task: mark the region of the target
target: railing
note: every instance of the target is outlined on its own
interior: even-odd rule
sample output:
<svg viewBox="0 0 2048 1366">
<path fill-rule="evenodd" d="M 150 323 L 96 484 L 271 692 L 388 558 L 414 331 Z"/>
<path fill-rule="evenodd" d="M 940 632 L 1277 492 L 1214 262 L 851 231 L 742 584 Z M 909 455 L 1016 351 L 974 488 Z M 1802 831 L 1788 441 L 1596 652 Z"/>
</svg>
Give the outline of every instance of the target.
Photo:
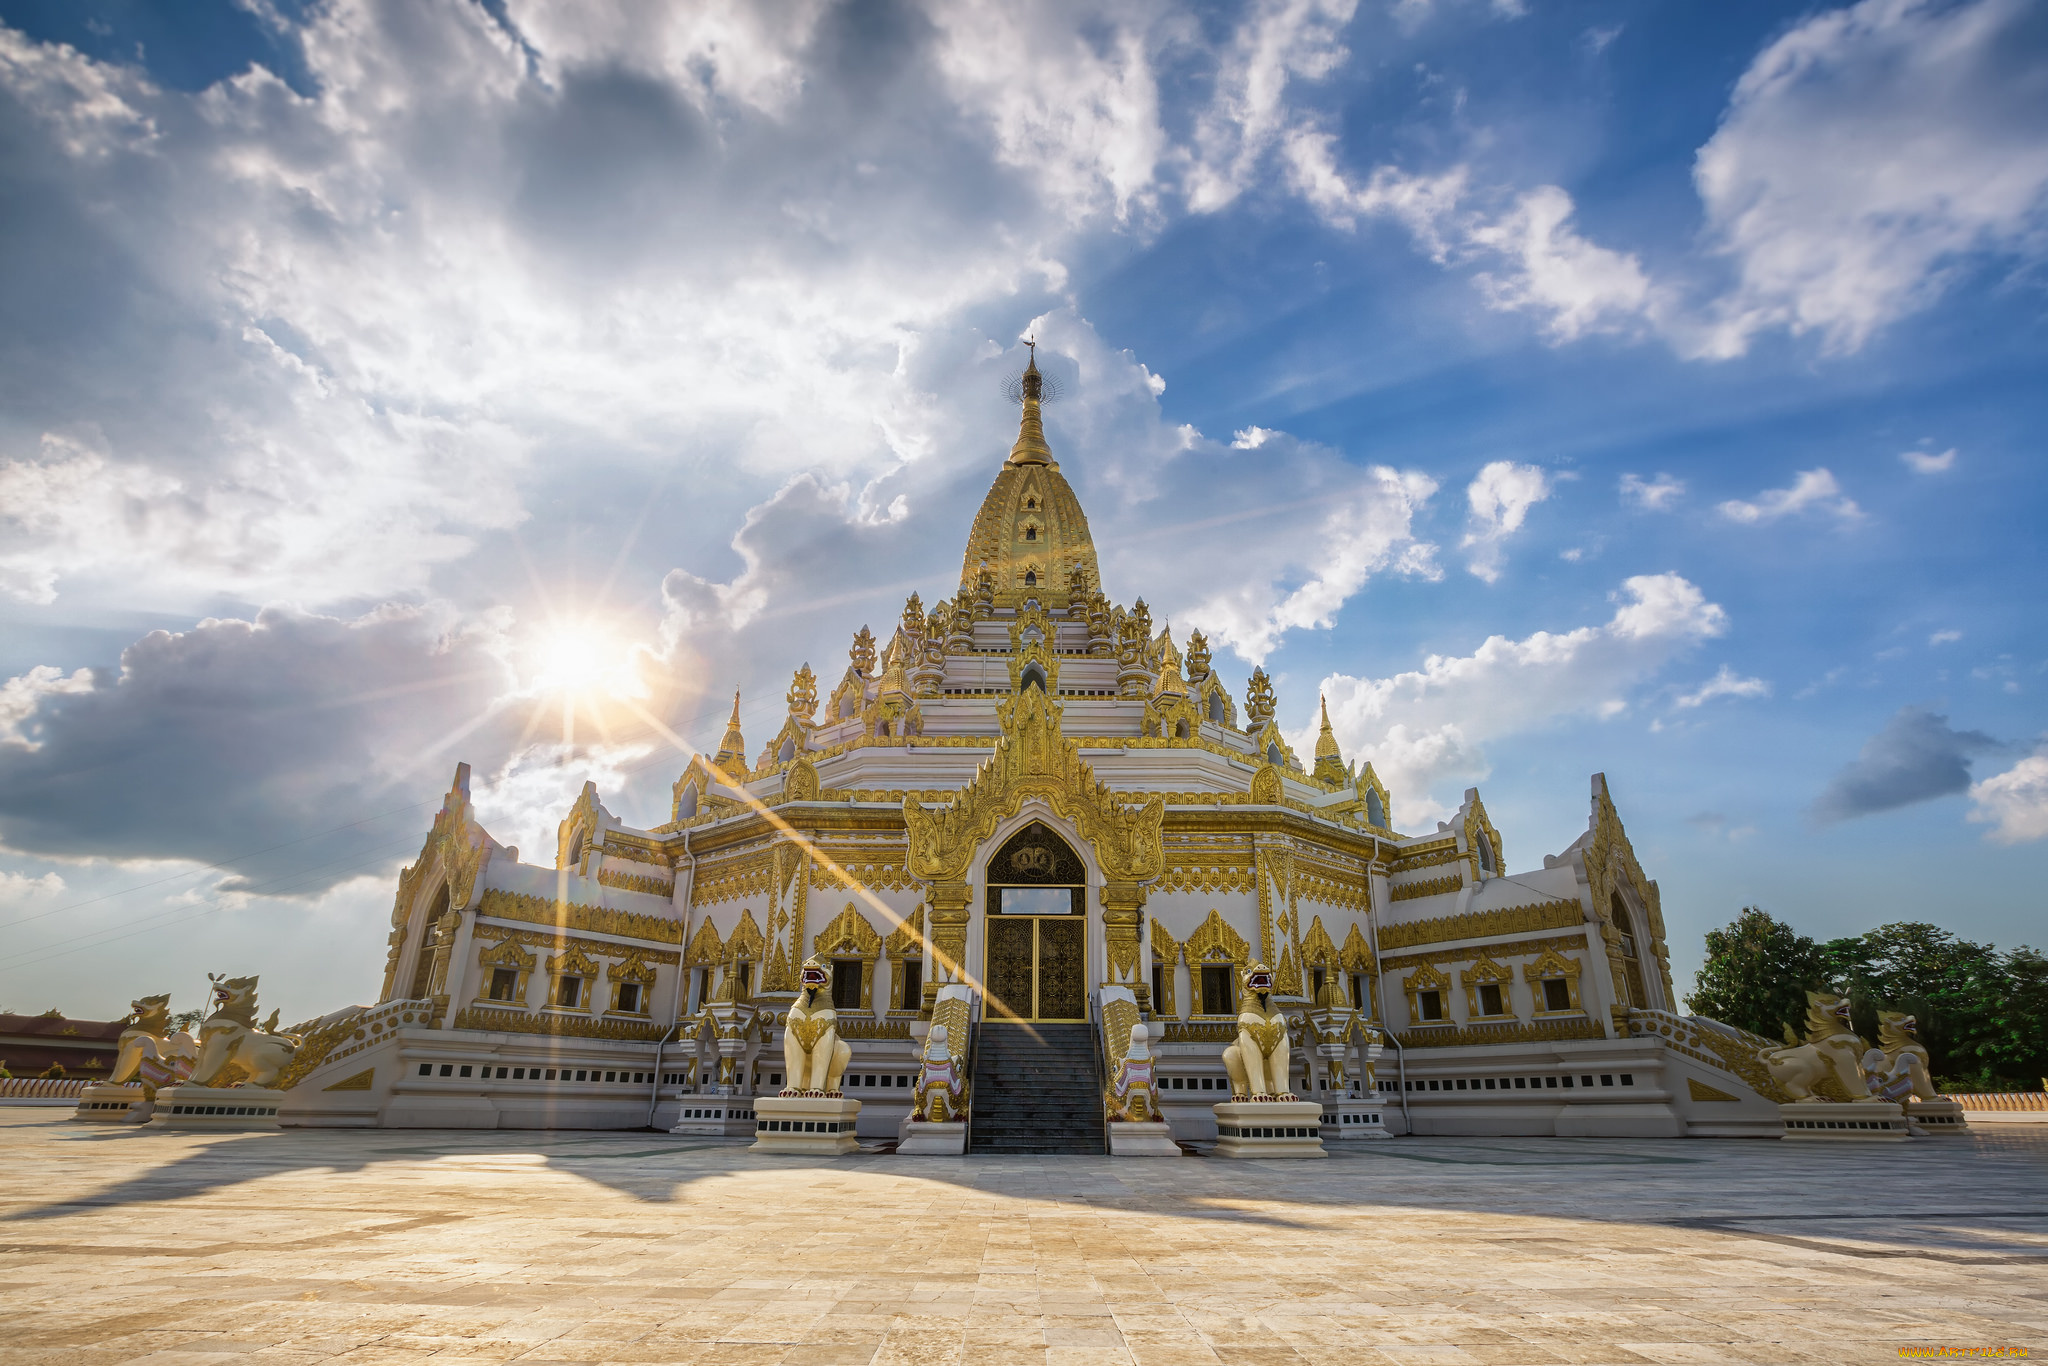
<svg viewBox="0 0 2048 1366">
<path fill-rule="evenodd" d="M 79 1097 L 87 1087 L 99 1083 L 86 1079 L 0 1078 L 0 1099 L 65 1099 Z"/>
<path fill-rule="evenodd" d="M 2048 1112 L 2048 1092 L 2016 1093 L 1944 1093 L 1941 1099 L 1957 1102 L 1966 1111 L 1995 1111 Z"/>
</svg>

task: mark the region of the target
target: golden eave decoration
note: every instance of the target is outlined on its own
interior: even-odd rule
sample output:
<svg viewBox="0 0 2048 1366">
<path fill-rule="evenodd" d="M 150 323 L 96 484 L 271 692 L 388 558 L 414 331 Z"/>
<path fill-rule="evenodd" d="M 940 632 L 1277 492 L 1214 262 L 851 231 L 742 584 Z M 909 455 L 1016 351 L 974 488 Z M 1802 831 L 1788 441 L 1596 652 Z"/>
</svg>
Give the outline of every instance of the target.
<svg viewBox="0 0 2048 1366">
<path fill-rule="evenodd" d="M 961 882 L 968 874 L 976 847 L 992 835 L 997 825 L 1018 811 L 1026 797 L 1041 797 L 1077 828 L 1094 853 L 1106 877 L 1113 882 L 1149 882 L 1163 871 L 1163 797 L 1154 793 L 1135 808 L 1101 782 L 1060 729 L 1061 707 L 1034 687 L 997 705 L 1002 734 L 994 753 L 949 806 L 933 809 L 906 795 L 902 808 L 909 833 L 909 866 L 914 875 L 928 882 Z"/>
</svg>

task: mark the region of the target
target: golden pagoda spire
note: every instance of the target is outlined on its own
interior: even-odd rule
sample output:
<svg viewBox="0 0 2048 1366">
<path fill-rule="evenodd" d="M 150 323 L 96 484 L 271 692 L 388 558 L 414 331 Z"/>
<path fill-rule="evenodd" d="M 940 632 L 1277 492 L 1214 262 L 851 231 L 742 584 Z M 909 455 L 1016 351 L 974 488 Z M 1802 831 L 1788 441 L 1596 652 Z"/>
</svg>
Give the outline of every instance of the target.
<svg viewBox="0 0 2048 1366">
<path fill-rule="evenodd" d="M 1030 351 L 1030 359 L 1021 378 L 1022 416 L 1020 422 L 1020 432 L 1007 461 L 1008 465 L 1053 464 L 1042 426 L 1041 410 L 1043 379 L 1035 364 L 1035 341 L 1026 341 Z"/>
<path fill-rule="evenodd" d="M 739 781 L 746 781 L 751 770 L 745 756 L 745 745 L 739 716 L 741 691 L 736 687 L 732 713 L 719 751 L 713 761 L 713 765 Z"/>
<path fill-rule="evenodd" d="M 1327 710 L 1327 701 L 1324 697 L 1319 699 L 1321 706 L 1321 729 L 1315 748 L 1315 762 L 1313 776 L 1324 784 L 1342 784 L 1347 776 L 1344 768 L 1339 744 L 1332 729 Z"/>
</svg>

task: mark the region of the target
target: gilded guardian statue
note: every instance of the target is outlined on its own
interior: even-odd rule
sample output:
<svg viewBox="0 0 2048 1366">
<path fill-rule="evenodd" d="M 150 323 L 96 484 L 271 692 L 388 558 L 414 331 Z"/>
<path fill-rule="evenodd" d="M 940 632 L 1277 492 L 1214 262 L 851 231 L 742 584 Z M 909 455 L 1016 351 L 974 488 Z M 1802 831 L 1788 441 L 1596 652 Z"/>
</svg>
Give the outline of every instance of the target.
<svg viewBox="0 0 2048 1366">
<path fill-rule="evenodd" d="M 1271 1004 L 1272 972 L 1262 963 L 1253 963 L 1242 976 L 1243 998 L 1238 1018 L 1238 1040 L 1223 1050 L 1222 1059 L 1230 1078 L 1233 1101 L 1258 1100 L 1294 1101 L 1296 1097 L 1286 1089 L 1290 1070 L 1289 1028 L 1284 1014 Z"/>
<path fill-rule="evenodd" d="M 829 986 L 830 977 L 815 957 L 806 959 L 801 969 L 799 992 L 785 1019 L 784 1048 L 786 1085 L 780 1094 L 784 1096 L 818 1095 L 839 1096 L 841 1075 L 851 1060 L 851 1047 L 836 1034 L 836 1011 L 827 999 L 820 1003 L 819 992 Z"/>
</svg>

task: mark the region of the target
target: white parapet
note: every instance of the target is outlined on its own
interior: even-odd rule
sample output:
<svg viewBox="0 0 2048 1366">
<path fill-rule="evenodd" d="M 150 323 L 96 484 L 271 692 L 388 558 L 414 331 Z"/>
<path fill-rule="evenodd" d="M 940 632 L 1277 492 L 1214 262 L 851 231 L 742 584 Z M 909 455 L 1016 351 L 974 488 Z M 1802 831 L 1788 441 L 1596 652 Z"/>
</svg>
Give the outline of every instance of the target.
<svg viewBox="0 0 2048 1366">
<path fill-rule="evenodd" d="M 756 1151 L 814 1155 L 840 1155 L 859 1151 L 856 1129 L 861 1102 L 840 1096 L 764 1096 L 753 1099 L 755 1143 L 751 1147 Z"/>
<path fill-rule="evenodd" d="M 1967 1132 L 1968 1124 L 1963 1107 L 1959 1102 L 1945 1097 L 1932 1100 L 1909 1100 L 1905 1105 L 1905 1112 L 1913 1133 L 1931 1135 L 1960 1135 Z"/>
<path fill-rule="evenodd" d="M 912 1119 L 905 1122 L 896 1151 L 898 1155 L 913 1156 L 961 1156 L 965 1154 L 967 1125 L 965 1121 L 957 1121 L 936 1123 Z"/>
<path fill-rule="evenodd" d="M 187 1084 L 159 1089 L 150 1123 L 154 1126 L 215 1130 L 274 1130 L 280 1127 L 277 1116 L 286 1092 L 250 1086 L 219 1088 Z"/>
<path fill-rule="evenodd" d="M 1182 1155 L 1181 1149 L 1173 1139 L 1171 1125 L 1163 1120 L 1145 1122 L 1113 1121 L 1108 1124 L 1110 1154 L 1114 1156 L 1148 1156 L 1177 1157 Z"/>
<path fill-rule="evenodd" d="M 698 1096 L 684 1095 L 679 1105 L 676 1123 L 669 1130 L 671 1134 L 719 1137 L 750 1137 L 756 1133 L 756 1098 L 733 1096 Z"/>
<path fill-rule="evenodd" d="M 1785 1127 L 1783 1139 L 1798 1141 L 1821 1141 L 1904 1142 L 1909 1136 L 1907 1121 L 1900 1105 L 1890 1102 L 1868 1101 L 1846 1102 L 1804 1101 L 1779 1104 L 1779 1108 Z"/>
<path fill-rule="evenodd" d="M 1327 1102 L 1323 1104 L 1321 1137 L 1326 1141 L 1340 1140 L 1383 1139 L 1392 1137 L 1385 1123 L 1384 1097 L 1371 1097 Z"/>
<path fill-rule="evenodd" d="M 147 1123 L 153 1114 L 154 1103 L 146 1099 L 139 1083 L 120 1084 L 98 1083 L 86 1088 L 79 1096 L 73 1119 L 82 1122 L 111 1123 Z"/>
<path fill-rule="evenodd" d="M 1315 1101 L 1235 1101 L 1214 1105 L 1218 1136 L 1214 1156 L 1240 1158 L 1320 1158 L 1326 1156 L 1321 1139 L 1322 1104 Z"/>
</svg>

